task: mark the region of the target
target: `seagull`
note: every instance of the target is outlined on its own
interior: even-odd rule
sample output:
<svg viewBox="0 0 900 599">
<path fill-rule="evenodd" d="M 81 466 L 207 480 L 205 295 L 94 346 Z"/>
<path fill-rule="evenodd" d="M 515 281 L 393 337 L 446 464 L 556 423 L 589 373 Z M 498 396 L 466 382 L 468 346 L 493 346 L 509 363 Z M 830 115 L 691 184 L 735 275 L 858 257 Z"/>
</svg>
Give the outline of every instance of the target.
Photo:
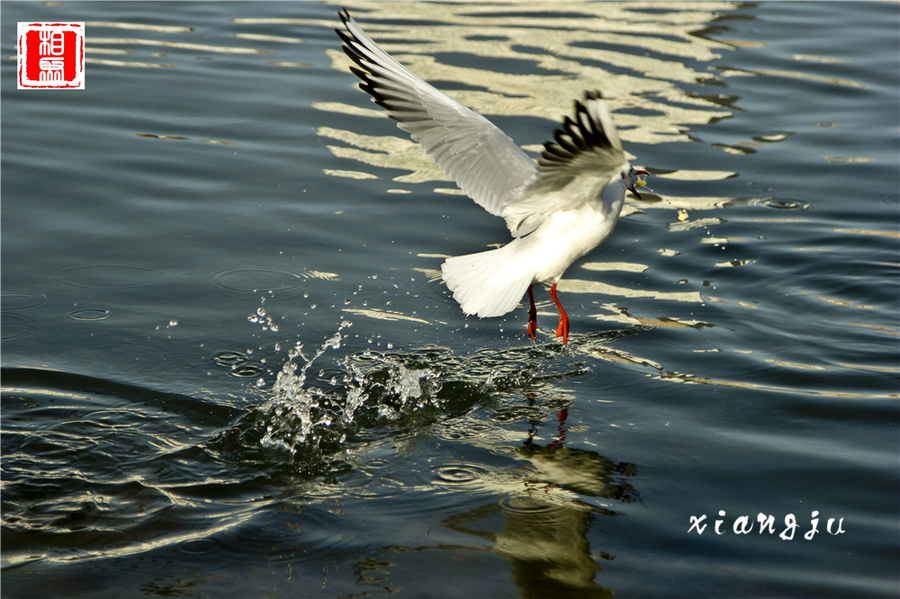
<svg viewBox="0 0 900 599">
<path fill-rule="evenodd" d="M 568 316 L 557 296 L 557 284 L 569 266 L 605 241 L 611 235 L 622 209 L 627 189 L 640 199 L 632 179 L 649 173 L 630 167 L 606 102 L 599 91 L 588 91 L 574 103 L 574 117 L 567 116 L 536 162 L 490 121 L 419 78 L 378 46 L 345 10 L 338 13 L 345 30 L 335 30 L 343 42 L 343 50 L 356 65 L 349 70 L 363 81 L 359 87 L 412 137 L 447 175 L 471 198 L 491 214 L 504 218 L 513 240 L 497 249 L 448 258 L 442 265 L 442 278 L 465 314 L 486 318 L 503 316 L 516 308 L 526 291 L 530 302 L 527 332 L 532 341 L 537 337 L 537 315 L 532 286 L 552 281 L 550 294 L 560 314 L 556 335 L 567 345 L 569 332 Z M 645 182 L 638 178 L 638 188 Z"/>
</svg>

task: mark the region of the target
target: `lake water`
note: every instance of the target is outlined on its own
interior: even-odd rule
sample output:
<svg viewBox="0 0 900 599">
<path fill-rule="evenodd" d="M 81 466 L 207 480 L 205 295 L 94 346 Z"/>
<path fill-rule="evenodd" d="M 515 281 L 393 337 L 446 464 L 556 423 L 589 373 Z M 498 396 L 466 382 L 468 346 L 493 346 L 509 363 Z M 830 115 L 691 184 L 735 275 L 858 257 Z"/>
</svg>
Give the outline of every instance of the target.
<svg viewBox="0 0 900 599">
<path fill-rule="evenodd" d="M 631 197 L 611 240 L 571 267 L 559 287 L 573 330 L 566 347 L 555 340 L 556 311 L 547 293 L 539 289 L 539 340 L 528 340 L 524 306 L 500 319 L 465 317 L 438 277 L 442 259 L 509 240 L 505 226 L 458 192 L 356 86 L 334 31 L 337 5 L 318 3 L 2 3 L 2 597 L 466 597 L 896 597 L 900 580 L 900 384 L 900 173 L 900 5 L 893 3 L 375 3 L 343 2 L 371 36 L 422 76 L 487 116 L 530 152 L 536 150 L 586 89 L 607 94 L 632 163 L 651 172 L 642 200 Z M 16 91 L 15 22 L 86 21 L 86 90 Z"/>
</svg>

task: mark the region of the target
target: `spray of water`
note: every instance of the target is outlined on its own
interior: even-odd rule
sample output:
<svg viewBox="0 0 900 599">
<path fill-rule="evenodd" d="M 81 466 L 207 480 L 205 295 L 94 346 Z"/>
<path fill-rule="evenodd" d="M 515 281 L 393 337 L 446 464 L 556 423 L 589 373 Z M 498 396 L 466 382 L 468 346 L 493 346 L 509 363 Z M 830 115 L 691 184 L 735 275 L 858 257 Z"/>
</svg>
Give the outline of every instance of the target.
<svg viewBox="0 0 900 599">
<path fill-rule="evenodd" d="M 327 351 L 340 349 L 345 333 L 352 323 L 344 320 L 334 335 L 323 343 L 311 357 L 304 354 L 302 343 L 298 342 L 288 353 L 288 358 L 271 389 L 271 395 L 260 408 L 267 424 L 261 443 L 264 447 L 281 449 L 309 459 L 340 451 L 347 441 L 362 427 L 370 428 L 378 422 L 392 422 L 418 413 L 441 408 L 443 402 L 437 395 L 441 388 L 441 374 L 439 369 L 405 364 L 398 358 L 370 350 L 337 358 L 340 372 L 324 382 L 324 369 L 315 380 L 310 378 L 311 368 Z"/>
</svg>

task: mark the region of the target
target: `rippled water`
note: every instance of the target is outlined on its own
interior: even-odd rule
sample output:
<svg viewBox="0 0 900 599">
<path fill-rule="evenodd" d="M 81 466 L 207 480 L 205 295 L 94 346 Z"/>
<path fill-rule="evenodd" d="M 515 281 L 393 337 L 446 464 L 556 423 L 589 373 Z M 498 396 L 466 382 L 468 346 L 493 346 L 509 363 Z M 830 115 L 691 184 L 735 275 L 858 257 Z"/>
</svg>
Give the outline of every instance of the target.
<svg viewBox="0 0 900 599">
<path fill-rule="evenodd" d="M 604 90 L 633 163 L 652 173 L 641 201 L 631 197 L 613 238 L 570 269 L 559 288 L 573 327 L 568 347 L 555 341 L 555 306 L 539 291 L 539 342 L 528 342 L 524 307 L 501 319 L 465 318 L 439 279 L 441 259 L 507 241 L 506 227 L 460 193 L 356 86 L 334 32 L 336 5 L 307 3 L 7 3 L 3 3 L 2 226 L 2 593 L 4 597 L 204 596 L 333 597 L 395 593 L 409 597 L 895 596 L 900 576 L 898 403 L 900 51 L 896 3 L 343 3 L 369 33 L 412 70 L 490 118 L 528 151 L 535 152 L 585 89 Z M 18 92 L 13 84 L 15 22 L 85 20 L 88 56 L 85 91 Z"/>
</svg>

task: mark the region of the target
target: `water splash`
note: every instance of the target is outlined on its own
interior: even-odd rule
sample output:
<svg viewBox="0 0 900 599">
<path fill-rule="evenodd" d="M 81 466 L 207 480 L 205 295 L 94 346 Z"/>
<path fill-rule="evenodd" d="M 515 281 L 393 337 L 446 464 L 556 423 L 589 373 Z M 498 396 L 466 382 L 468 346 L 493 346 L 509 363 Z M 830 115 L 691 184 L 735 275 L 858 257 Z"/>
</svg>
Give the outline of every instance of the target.
<svg viewBox="0 0 900 599">
<path fill-rule="evenodd" d="M 299 341 L 288 347 L 286 359 L 272 384 L 262 378 L 257 382 L 258 393 L 264 393 L 264 401 L 218 439 L 224 448 L 239 449 L 245 459 L 257 450 L 262 464 L 283 464 L 286 456 L 293 472 L 314 475 L 344 471 L 362 462 L 369 447 L 383 447 L 381 441 L 456 420 L 465 422 L 475 412 L 498 423 L 523 422 L 534 428 L 568 406 L 571 399 L 558 382 L 590 371 L 580 356 L 548 346 L 527 345 L 502 349 L 481 349 L 461 356 L 446 348 L 431 346 L 409 350 L 370 348 L 360 351 L 346 351 L 347 341 L 362 342 L 360 336 L 347 333 L 352 323 L 344 320 L 335 333 L 312 352 Z M 283 341 L 275 349 L 281 354 Z"/>
<path fill-rule="evenodd" d="M 278 332 L 279 328 L 267 311 L 265 307 L 266 298 L 262 295 L 260 307 L 258 307 L 255 313 L 248 315 L 248 321 L 262 326 L 262 330 L 265 331 L 269 330 L 273 332 Z"/>
<path fill-rule="evenodd" d="M 260 441 L 264 447 L 281 449 L 308 458 L 320 457 L 339 450 L 360 428 L 370 428 L 378 422 L 391 422 L 427 408 L 440 408 L 442 401 L 436 396 L 441 387 L 441 372 L 434 368 L 418 368 L 402 363 L 399 359 L 370 350 L 338 358 L 339 373 L 326 380 L 326 371 L 322 368 L 314 380 L 310 377 L 311 368 L 327 351 L 340 349 L 344 336 L 343 330 L 353 325 L 344 320 L 335 334 L 321 345 L 311 357 L 304 355 L 301 341 L 288 352 L 288 358 L 271 389 L 271 397 L 259 408 L 266 422 L 265 433 Z"/>
<path fill-rule="evenodd" d="M 340 407 L 328 394 L 315 387 L 306 387 L 307 375 L 312 364 L 330 348 L 339 350 L 343 337 L 342 330 L 353 325 L 348 321 L 342 321 L 337 332 L 323 344 L 311 358 L 307 358 L 302 351 L 303 345 L 298 341 L 288 354 L 288 360 L 278 374 L 272 390 L 273 396 L 262 405 L 260 409 L 269 422 L 265 434 L 261 440 L 261 444 L 266 447 L 282 448 L 294 454 L 315 434 L 316 438 L 308 445 L 316 445 L 318 441 L 327 440 L 329 430 Z M 305 362 L 302 367 L 297 366 L 297 358 Z"/>
</svg>

